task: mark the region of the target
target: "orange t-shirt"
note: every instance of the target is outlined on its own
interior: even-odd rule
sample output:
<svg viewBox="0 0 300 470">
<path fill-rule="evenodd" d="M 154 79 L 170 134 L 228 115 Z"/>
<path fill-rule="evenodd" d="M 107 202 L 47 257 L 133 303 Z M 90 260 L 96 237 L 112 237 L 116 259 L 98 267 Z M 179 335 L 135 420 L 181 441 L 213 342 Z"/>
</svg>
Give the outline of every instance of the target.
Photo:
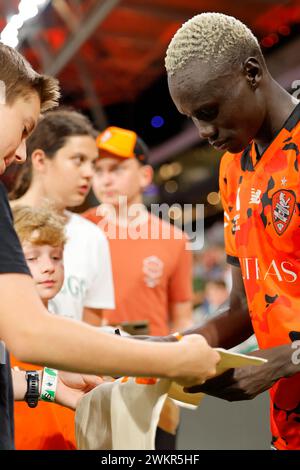
<svg viewBox="0 0 300 470">
<path fill-rule="evenodd" d="M 150 335 L 168 335 L 170 330 L 169 325 L 172 320 L 170 316 L 170 304 L 178 302 L 188 301 L 192 299 L 192 262 L 191 251 L 187 250 L 188 239 L 182 231 L 153 215 L 148 214 L 146 221 L 135 230 L 133 235 L 125 229 L 114 225 L 115 230 L 108 230 L 104 219 L 96 214 L 97 208 L 93 208 L 83 214 L 86 218 L 100 226 L 109 238 L 115 294 L 116 309 L 112 310 L 104 310 L 104 318 L 110 323 L 116 323 L 126 321 L 149 320 Z"/>
<path fill-rule="evenodd" d="M 298 105 L 268 148 L 259 157 L 254 143 L 250 144 L 242 153 L 234 154 L 226 153 L 222 158 L 220 170 L 220 188 L 224 210 L 226 252 L 229 263 L 241 267 L 250 315 L 260 348 L 269 348 L 290 343 L 294 332 L 300 334 L 300 187 L 299 173 L 300 153 L 300 105 Z M 300 449 L 300 373 L 280 380 L 270 389 L 271 401 L 271 428 L 274 446 L 279 449 Z"/>
<path fill-rule="evenodd" d="M 56 404 L 39 401 L 37 407 L 33 409 L 28 407 L 27 403 L 15 401 L 14 408 L 15 444 L 17 450 L 67 450 L 76 449 L 75 432 L 75 415 L 72 410 Z M 18 361 L 11 354 L 11 366 L 26 370 L 38 370 L 42 367 Z"/>
</svg>

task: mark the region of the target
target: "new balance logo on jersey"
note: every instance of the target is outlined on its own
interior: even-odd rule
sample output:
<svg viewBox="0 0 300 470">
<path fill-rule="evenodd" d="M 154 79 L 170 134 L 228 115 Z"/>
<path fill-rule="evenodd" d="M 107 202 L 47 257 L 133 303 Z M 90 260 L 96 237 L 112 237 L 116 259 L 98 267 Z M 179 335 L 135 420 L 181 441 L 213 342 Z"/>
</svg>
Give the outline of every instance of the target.
<svg viewBox="0 0 300 470">
<path fill-rule="evenodd" d="M 260 190 L 256 190 L 255 188 L 251 188 L 251 195 L 250 199 L 249 204 L 260 204 L 261 200 L 260 196 L 261 196 L 262 191 Z"/>
<path fill-rule="evenodd" d="M 289 190 L 279 190 L 273 194 L 272 199 L 272 218 L 274 227 L 278 235 L 282 235 L 287 228 L 289 224 L 294 211 L 295 204 L 296 198 L 294 192 Z"/>
</svg>

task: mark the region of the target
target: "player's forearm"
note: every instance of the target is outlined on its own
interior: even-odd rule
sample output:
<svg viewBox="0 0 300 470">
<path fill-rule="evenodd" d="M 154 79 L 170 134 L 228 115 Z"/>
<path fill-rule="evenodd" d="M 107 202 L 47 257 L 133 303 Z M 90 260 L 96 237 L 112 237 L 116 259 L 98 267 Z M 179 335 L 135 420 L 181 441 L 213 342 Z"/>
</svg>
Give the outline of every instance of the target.
<svg viewBox="0 0 300 470">
<path fill-rule="evenodd" d="M 281 377 L 289 377 L 299 373 L 300 371 L 300 341 L 296 340 L 289 344 L 282 346 L 281 349 L 282 365 L 279 362 L 278 369 L 281 373 Z"/>
<path fill-rule="evenodd" d="M 192 334 L 194 333 L 203 335 L 212 347 L 223 347 L 228 349 L 246 340 L 253 332 L 250 316 L 247 311 L 240 309 L 233 310 L 229 305 L 228 300 L 216 311 L 217 316 L 203 325 L 191 328 L 182 332 L 183 335 Z"/>
<path fill-rule="evenodd" d="M 261 349 L 251 352 L 250 355 L 264 358 L 269 361 L 259 369 L 262 373 L 263 380 L 267 381 L 268 388 L 274 384 L 278 380 L 284 377 L 290 377 L 300 372 L 300 340 L 287 344 L 281 345 L 266 349 Z"/>
</svg>

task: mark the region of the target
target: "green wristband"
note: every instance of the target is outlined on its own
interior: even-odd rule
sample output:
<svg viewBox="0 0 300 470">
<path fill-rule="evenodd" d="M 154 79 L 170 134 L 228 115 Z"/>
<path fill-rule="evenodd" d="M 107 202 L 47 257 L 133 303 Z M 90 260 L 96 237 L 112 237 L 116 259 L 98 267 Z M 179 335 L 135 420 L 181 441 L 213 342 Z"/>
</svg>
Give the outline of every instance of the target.
<svg viewBox="0 0 300 470">
<path fill-rule="evenodd" d="M 42 401 L 53 402 L 55 401 L 56 390 L 57 386 L 58 371 L 57 370 L 46 367 L 45 367 L 43 371 L 43 375 L 41 391 L 40 398 Z"/>
</svg>

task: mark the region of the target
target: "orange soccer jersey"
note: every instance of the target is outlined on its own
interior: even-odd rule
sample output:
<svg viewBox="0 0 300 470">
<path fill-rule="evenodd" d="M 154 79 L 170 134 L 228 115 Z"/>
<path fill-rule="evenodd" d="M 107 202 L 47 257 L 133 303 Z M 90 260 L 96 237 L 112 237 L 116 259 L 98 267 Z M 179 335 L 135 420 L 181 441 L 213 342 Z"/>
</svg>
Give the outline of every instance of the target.
<svg viewBox="0 0 300 470">
<path fill-rule="evenodd" d="M 254 141 L 241 153 L 235 154 L 226 153 L 222 158 L 220 170 L 220 188 L 224 210 L 225 222 L 225 243 L 228 262 L 241 267 L 250 314 L 259 345 L 263 349 L 289 343 L 295 338 L 300 339 L 300 166 L 300 105 L 298 105 L 267 149 L 259 157 Z M 270 390 L 271 400 L 271 428 L 274 446 L 279 449 L 300 449 L 300 373 L 292 377 L 279 380 Z"/>
</svg>

